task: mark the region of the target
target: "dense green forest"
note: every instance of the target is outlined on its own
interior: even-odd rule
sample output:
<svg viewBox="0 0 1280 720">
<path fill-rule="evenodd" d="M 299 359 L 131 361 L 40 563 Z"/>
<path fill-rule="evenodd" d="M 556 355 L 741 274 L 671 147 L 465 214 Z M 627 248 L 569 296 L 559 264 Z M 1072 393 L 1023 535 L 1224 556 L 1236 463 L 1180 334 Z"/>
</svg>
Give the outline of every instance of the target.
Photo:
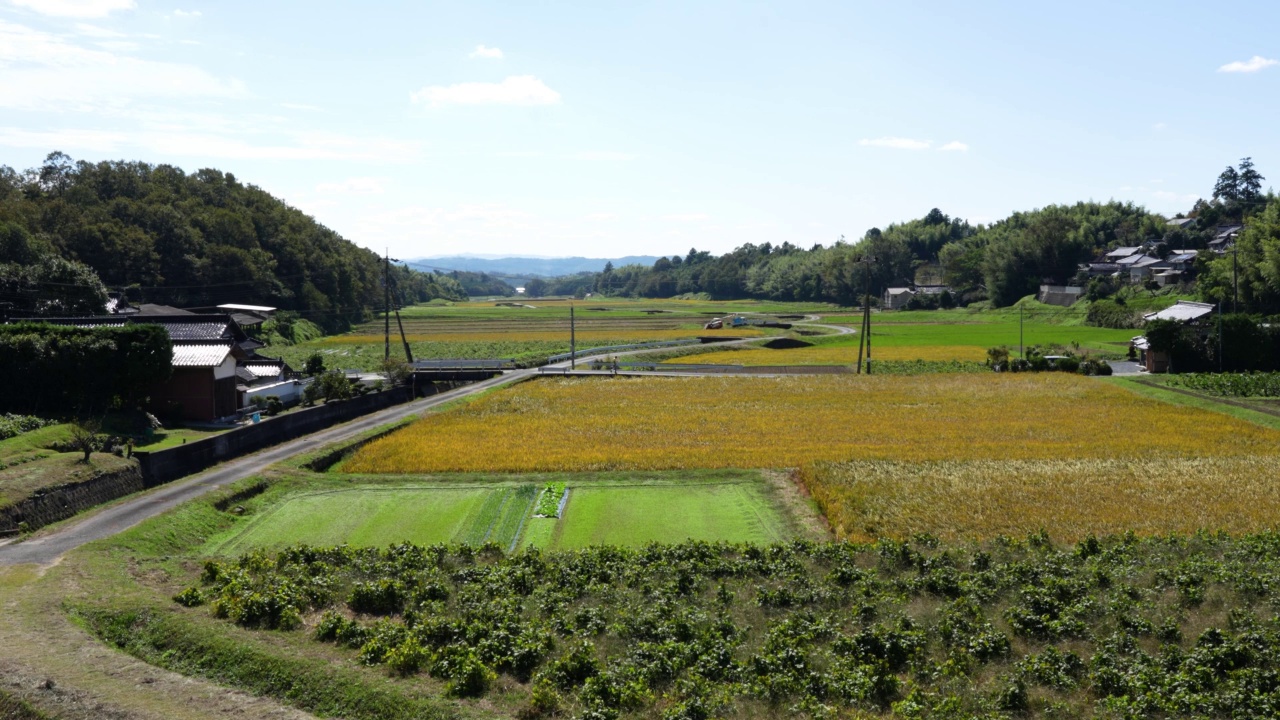
<svg viewBox="0 0 1280 720">
<path fill-rule="evenodd" d="M 1197 220 L 1191 228 L 1174 227 L 1165 218 L 1128 202 L 1082 202 L 1015 213 L 990 225 L 977 227 L 934 208 L 922 218 L 867 231 L 861 240 L 805 249 L 789 244 L 747 244 L 719 257 L 692 249 L 683 257 L 660 258 L 651 266 L 607 267 L 604 272 L 556 278 L 529 288 L 536 294 L 577 294 L 588 292 L 640 297 L 666 297 L 688 293 L 704 293 L 716 298 L 752 298 L 857 303 L 868 287 L 877 298 L 889 286 L 908 284 L 920 278 L 951 286 L 959 303 L 988 299 L 999 308 L 1037 291 L 1039 284 L 1087 283 L 1078 268 L 1114 247 L 1150 244 L 1148 252 L 1163 256 L 1180 249 L 1204 249 L 1223 225 L 1243 224 L 1234 271 L 1239 282 L 1239 311 L 1280 313 L 1280 197 L 1260 192 L 1263 178 L 1246 157 L 1237 169 L 1229 167 L 1218 179 L 1212 200 L 1199 200 L 1186 216 Z M 1199 294 L 1207 300 L 1229 299 L 1233 292 L 1233 256 L 1205 253 L 1197 268 Z"/>
<path fill-rule="evenodd" d="M 328 330 L 338 330 L 362 320 L 383 303 L 383 262 L 374 252 L 359 247 L 278 198 L 218 170 L 203 169 L 189 175 L 177 167 L 136 162 L 77 162 L 55 151 L 42 166 L 22 172 L 0 165 L 0 300 L 14 316 L 44 316 L 101 312 L 107 289 L 127 289 L 129 300 L 184 306 L 199 306 L 233 302 L 268 305 L 294 311 Z M 439 298 L 462 300 L 467 296 L 457 279 L 393 266 L 391 286 L 397 303 L 408 304 Z"/>
</svg>

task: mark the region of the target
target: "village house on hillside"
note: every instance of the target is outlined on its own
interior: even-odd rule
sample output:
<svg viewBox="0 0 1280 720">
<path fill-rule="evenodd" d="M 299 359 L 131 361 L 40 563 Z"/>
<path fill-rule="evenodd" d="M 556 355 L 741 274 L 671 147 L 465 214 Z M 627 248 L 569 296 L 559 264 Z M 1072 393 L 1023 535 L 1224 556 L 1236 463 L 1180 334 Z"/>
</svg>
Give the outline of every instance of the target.
<svg viewBox="0 0 1280 720">
<path fill-rule="evenodd" d="M 1180 300 L 1173 305 L 1160 311 L 1146 314 L 1142 318 L 1147 322 L 1158 320 L 1170 320 L 1189 325 L 1199 325 L 1212 315 L 1216 308 L 1214 304 Z M 1169 372 L 1170 359 L 1167 352 L 1153 350 L 1145 335 L 1132 338 L 1131 345 L 1138 354 L 1138 361 L 1147 372 L 1155 373 Z"/>
<path fill-rule="evenodd" d="M 255 351 L 264 345 L 248 336 L 233 315 L 195 312 L 161 305 L 143 305 L 136 307 L 120 306 L 113 315 L 72 318 L 48 318 L 45 322 L 86 328 L 120 326 L 130 323 L 157 324 L 166 330 L 173 345 L 173 372 L 169 379 L 155 384 L 150 393 L 152 412 L 194 421 L 211 421 L 236 415 L 256 395 L 275 395 L 287 402 L 301 394 L 299 384 L 291 376 L 293 371 L 280 359 L 258 356 Z"/>
</svg>

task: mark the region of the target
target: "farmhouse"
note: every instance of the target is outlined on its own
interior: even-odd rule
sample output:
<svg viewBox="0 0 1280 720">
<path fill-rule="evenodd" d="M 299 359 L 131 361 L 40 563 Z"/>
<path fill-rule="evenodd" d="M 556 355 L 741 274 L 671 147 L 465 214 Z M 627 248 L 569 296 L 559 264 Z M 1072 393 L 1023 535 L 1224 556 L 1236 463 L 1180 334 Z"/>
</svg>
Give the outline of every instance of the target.
<svg viewBox="0 0 1280 720">
<path fill-rule="evenodd" d="M 1211 315 L 1216 308 L 1213 304 L 1179 300 L 1173 305 L 1161 311 L 1145 314 L 1143 320 L 1149 322 L 1155 320 L 1170 320 L 1193 325 L 1198 324 Z M 1147 372 L 1154 373 L 1168 372 L 1170 359 L 1167 352 L 1153 350 L 1145 335 L 1132 338 L 1131 345 L 1139 355 L 1139 362 Z"/>
<path fill-rule="evenodd" d="M 87 328 L 124 325 L 130 323 L 157 324 L 165 329 L 173 344 L 173 373 L 167 381 L 155 383 L 150 393 L 152 411 L 195 421 L 209 421 L 234 415 L 254 393 L 265 393 L 269 388 L 253 386 L 273 384 L 284 401 L 292 398 L 298 391 L 285 377 L 289 370 L 282 361 L 256 357 L 255 350 L 263 345 L 250 338 L 230 314 L 201 314 L 166 306 L 143 305 L 121 308 L 113 315 L 75 318 L 49 318 L 46 322 Z M 248 381 L 237 373 L 242 366 L 254 380 Z"/>
<path fill-rule="evenodd" d="M 904 309 L 911 299 L 915 297 L 916 291 L 909 287 L 891 287 L 886 289 L 882 305 L 883 309 L 888 310 Z"/>
</svg>

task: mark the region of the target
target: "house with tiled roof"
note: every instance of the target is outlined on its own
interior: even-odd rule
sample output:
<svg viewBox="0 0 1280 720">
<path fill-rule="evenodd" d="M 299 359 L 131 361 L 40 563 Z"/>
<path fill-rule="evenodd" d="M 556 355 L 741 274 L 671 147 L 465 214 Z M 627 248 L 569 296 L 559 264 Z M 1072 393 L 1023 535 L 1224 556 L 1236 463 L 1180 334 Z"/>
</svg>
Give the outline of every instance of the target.
<svg viewBox="0 0 1280 720">
<path fill-rule="evenodd" d="M 73 318 L 47 318 L 46 322 L 84 327 L 122 326 L 126 324 L 155 324 L 165 328 L 173 345 L 173 372 L 169 379 L 155 384 L 150 393 L 152 412 L 197 421 L 208 421 L 235 415 L 241 406 L 236 374 L 238 363 L 254 358 L 254 349 L 261 346 L 246 335 L 230 315 L 198 314 L 172 308 L 156 313 L 157 306 L 144 306 L 126 314 Z"/>
</svg>

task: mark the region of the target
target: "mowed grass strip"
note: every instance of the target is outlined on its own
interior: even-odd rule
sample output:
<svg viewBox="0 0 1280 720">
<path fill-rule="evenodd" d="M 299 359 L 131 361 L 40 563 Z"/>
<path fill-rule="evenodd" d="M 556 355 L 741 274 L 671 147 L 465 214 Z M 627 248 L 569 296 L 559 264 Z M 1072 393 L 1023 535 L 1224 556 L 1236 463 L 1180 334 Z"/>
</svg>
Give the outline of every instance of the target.
<svg viewBox="0 0 1280 720">
<path fill-rule="evenodd" d="M 298 543 L 329 545 L 345 543 L 365 547 L 406 541 L 422 544 L 446 543 L 469 539 L 479 542 L 495 523 L 504 497 L 513 493 L 512 488 L 474 488 L 456 489 L 434 488 L 360 488 L 347 490 L 295 495 L 266 511 L 242 532 L 219 547 L 210 549 L 216 554 L 233 555 L 257 548 L 279 548 Z"/>
<path fill-rule="evenodd" d="M 824 512 L 838 537 L 865 543 L 883 537 L 903 539 L 925 532 L 948 541 L 983 540 L 1000 536 L 1021 537 L 1046 529 L 1055 540 L 1076 542 L 1090 535 L 1118 535 L 1130 531 L 1145 535 L 1190 534 L 1202 529 L 1242 534 L 1276 529 L 1280 508 L 1280 455 L 1228 457 L 1053 460 L 997 460 L 913 463 L 869 461 L 815 463 L 800 470 L 801 479 Z"/>
<path fill-rule="evenodd" d="M 624 487 L 599 486 L 575 488 L 571 486 L 569 499 L 557 528 L 541 547 L 555 550 L 576 549 L 592 545 L 641 546 L 651 542 L 678 542 L 690 540 L 761 543 L 781 542 L 791 538 L 776 509 L 764 493 L 759 482 L 705 485 Z"/>
<path fill-rule="evenodd" d="M 881 459 L 906 461 L 1231 456 L 1274 453 L 1280 445 L 1280 432 L 1204 410 L 1165 404 L 1086 377 L 1063 374 L 990 374 L 971 375 L 642 378 L 542 378 L 491 394 L 469 404 L 431 416 L 364 447 L 343 465 L 344 472 L 377 473 L 450 472 L 526 472 L 796 467 L 817 460 Z"/>
</svg>

